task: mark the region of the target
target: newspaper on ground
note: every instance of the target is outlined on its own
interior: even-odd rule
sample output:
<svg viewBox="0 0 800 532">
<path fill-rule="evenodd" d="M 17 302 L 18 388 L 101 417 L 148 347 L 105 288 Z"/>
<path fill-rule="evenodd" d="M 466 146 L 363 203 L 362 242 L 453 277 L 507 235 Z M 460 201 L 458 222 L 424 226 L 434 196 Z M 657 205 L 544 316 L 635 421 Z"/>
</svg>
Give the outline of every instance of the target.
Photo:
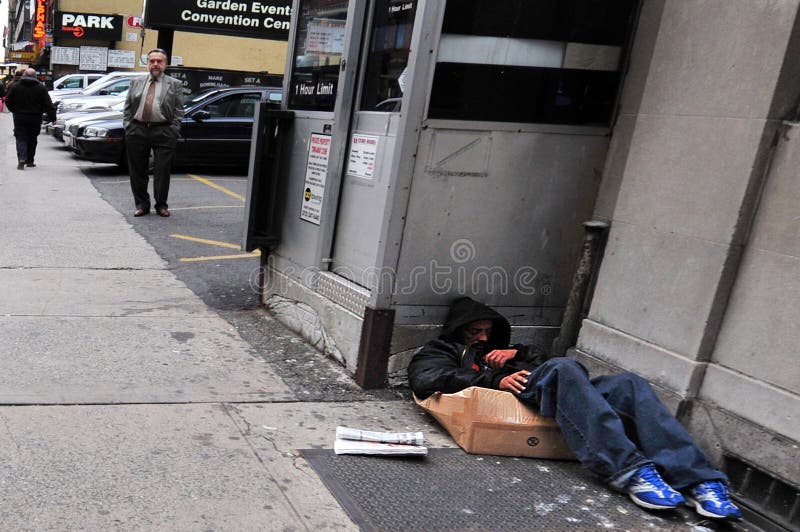
<svg viewBox="0 0 800 532">
<path fill-rule="evenodd" d="M 339 439 L 359 441 L 366 441 L 384 443 L 401 444 L 421 446 L 425 444 L 425 439 L 422 432 L 400 432 L 396 433 L 369 431 L 341 426 L 338 426 L 336 430 L 336 438 Z"/>
<path fill-rule="evenodd" d="M 336 431 L 336 439 L 334 443 L 334 454 L 392 455 L 399 456 L 426 456 L 429 450 L 424 446 L 425 440 L 422 432 L 391 433 L 369 431 L 339 426 Z"/>
<path fill-rule="evenodd" d="M 428 454 L 428 449 L 424 446 L 399 444 L 394 444 L 365 441 L 345 440 L 337 439 L 334 444 L 334 451 L 336 455 L 343 454 L 382 455 L 409 456 L 424 456 Z"/>
</svg>

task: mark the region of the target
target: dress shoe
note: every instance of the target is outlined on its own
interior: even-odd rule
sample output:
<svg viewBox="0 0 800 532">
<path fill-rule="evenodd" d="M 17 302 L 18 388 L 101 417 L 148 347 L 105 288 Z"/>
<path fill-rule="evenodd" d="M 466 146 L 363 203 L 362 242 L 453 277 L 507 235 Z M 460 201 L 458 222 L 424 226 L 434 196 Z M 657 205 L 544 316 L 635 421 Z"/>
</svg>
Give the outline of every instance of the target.
<svg viewBox="0 0 800 532">
<path fill-rule="evenodd" d="M 25 166 L 30 167 L 36 167 L 36 164 L 34 162 L 30 162 L 25 164 L 27 165 Z"/>
<path fill-rule="evenodd" d="M 149 213 L 149 209 L 146 210 L 141 208 L 137 208 L 134 213 L 134 217 L 138 217 L 143 216 Z"/>
<path fill-rule="evenodd" d="M 165 208 L 162 208 L 157 210 L 157 214 L 162 217 L 168 217 L 171 215 L 170 214 L 169 210 Z"/>
<path fill-rule="evenodd" d="M 25 161 L 18 161 L 17 169 L 20 170 L 24 170 L 25 166 Z"/>
</svg>

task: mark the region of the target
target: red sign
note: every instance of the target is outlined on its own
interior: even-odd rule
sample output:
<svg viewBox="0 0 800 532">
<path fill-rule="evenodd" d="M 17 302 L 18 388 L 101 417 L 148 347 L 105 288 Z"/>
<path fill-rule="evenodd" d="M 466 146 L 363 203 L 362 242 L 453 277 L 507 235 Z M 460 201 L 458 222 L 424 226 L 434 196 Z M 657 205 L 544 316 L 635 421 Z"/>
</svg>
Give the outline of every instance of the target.
<svg viewBox="0 0 800 532">
<path fill-rule="evenodd" d="M 127 19 L 127 23 L 129 27 L 136 28 L 141 28 L 141 17 L 139 16 L 129 16 Z"/>
<path fill-rule="evenodd" d="M 47 0 L 37 0 L 36 4 L 35 21 L 33 32 L 33 38 L 38 40 L 46 38 L 46 22 Z"/>
</svg>

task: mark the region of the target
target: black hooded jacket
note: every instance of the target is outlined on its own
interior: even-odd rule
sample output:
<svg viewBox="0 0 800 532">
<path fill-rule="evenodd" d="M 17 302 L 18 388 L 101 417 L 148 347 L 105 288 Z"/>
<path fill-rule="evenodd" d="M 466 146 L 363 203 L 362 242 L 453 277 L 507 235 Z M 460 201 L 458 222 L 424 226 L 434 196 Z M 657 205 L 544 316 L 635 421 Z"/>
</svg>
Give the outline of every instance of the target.
<svg viewBox="0 0 800 532">
<path fill-rule="evenodd" d="M 10 87 L 6 96 L 6 103 L 10 111 L 15 114 L 33 117 L 40 117 L 46 113 L 50 121 L 55 121 L 56 117 L 56 110 L 45 86 L 36 78 L 27 76 L 23 76 Z"/>
<path fill-rule="evenodd" d="M 455 301 L 451 306 L 441 334 L 438 338 L 427 343 L 415 354 L 408 368 L 408 374 L 411 387 L 417 397 L 425 398 L 436 392 L 454 393 L 471 386 L 499 389 L 499 383 L 505 377 L 522 369 L 531 370 L 546 360 L 545 355 L 531 346 L 516 345 L 509 346 L 511 328 L 508 320 L 491 308 L 465 296 Z M 488 342 L 466 347 L 463 340 L 463 327 L 471 323 L 487 319 L 494 323 Z M 514 348 L 518 353 L 501 368 L 493 369 L 487 366 L 483 359 L 491 350 Z"/>
</svg>

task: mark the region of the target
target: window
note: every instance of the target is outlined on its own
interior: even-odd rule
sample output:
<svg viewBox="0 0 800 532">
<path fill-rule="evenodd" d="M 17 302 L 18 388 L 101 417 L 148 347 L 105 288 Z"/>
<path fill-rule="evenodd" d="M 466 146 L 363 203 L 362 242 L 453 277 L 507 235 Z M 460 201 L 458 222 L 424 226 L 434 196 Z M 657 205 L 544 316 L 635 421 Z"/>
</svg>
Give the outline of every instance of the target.
<svg viewBox="0 0 800 532">
<path fill-rule="evenodd" d="M 429 117 L 444 119 L 584 125 L 609 125 L 621 79 L 621 69 L 626 45 L 632 32 L 638 0 L 463 0 L 447 3 L 429 108 Z"/>
<path fill-rule="evenodd" d="M 391 112 L 400 110 L 400 105 L 405 88 L 405 74 L 407 66 L 416 8 L 416 0 L 377 0 L 375 4 L 361 100 L 361 110 Z"/>
<path fill-rule="evenodd" d="M 322 111 L 333 111 L 336 97 L 341 56 L 343 52 L 348 0 L 301 0 L 298 17 L 296 44 L 293 55 L 293 69 L 290 82 L 289 108 Z"/>
<path fill-rule="evenodd" d="M 254 93 L 241 95 L 238 99 L 235 106 L 232 105 L 229 110 L 227 115 L 228 117 L 247 118 L 253 118 L 255 114 L 255 110 L 260 101 L 260 94 Z"/>
<path fill-rule="evenodd" d="M 75 77 L 73 78 L 69 78 L 63 82 L 59 87 L 59 89 L 65 89 L 82 88 L 83 84 L 83 77 Z"/>
<path fill-rule="evenodd" d="M 210 118 L 250 118 L 254 117 L 256 107 L 260 101 L 260 93 L 249 93 L 226 96 L 210 103 L 203 109 L 210 114 Z"/>
<path fill-rule="evenodd" d="M 128 90 L 130 86 L 131 80 L 129 79 L 125 79 L 112 84 L 106 87 L 101 93 L 115 95 Z"/>
</svg>

